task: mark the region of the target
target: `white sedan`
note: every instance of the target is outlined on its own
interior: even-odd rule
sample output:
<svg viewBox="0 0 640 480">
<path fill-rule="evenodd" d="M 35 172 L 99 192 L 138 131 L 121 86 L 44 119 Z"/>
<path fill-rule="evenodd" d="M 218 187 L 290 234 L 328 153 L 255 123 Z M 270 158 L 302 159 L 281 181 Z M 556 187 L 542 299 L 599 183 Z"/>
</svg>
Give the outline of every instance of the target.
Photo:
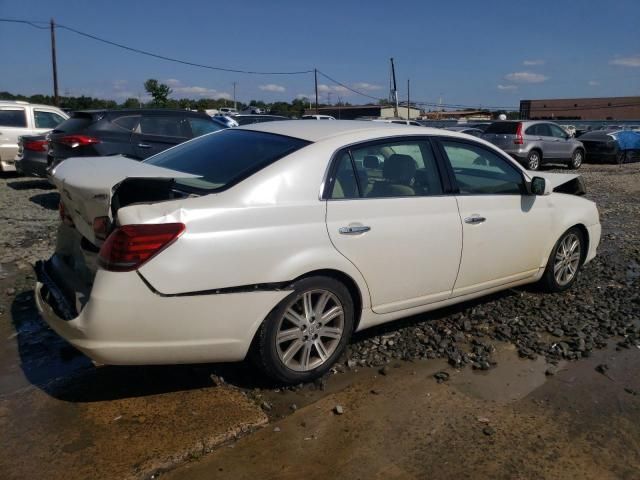
<svg viewBox="0 0 640 480">
<path fill-rule="evenodd" d="M 72 158 L 57 166 L 52 177 L 61 194 L 61 221 L 56 252 L 47 262 L 38 262 L 37 302 L 40 312 L 53 329 L 97 362 L 109 364 L 169 364 L 244 360 L 250 350 L 262 370 L 281 382 L 297 383 L 324 374 L 340 356 L 354 331 L 527 283 L 538 282 L 548 290 L 558 292 L 571 287 L 581 266 L 595 257 L 601 230 L 596 204 L 580 196 L 583 184 L 577 175 L 538 173 L 533 177 L 502 151 L 477 138 L 445 130 L 357 121 L 280 121 L 223 130 L 186 142 L 141 163 L 121 157 Z"/>
</svg>

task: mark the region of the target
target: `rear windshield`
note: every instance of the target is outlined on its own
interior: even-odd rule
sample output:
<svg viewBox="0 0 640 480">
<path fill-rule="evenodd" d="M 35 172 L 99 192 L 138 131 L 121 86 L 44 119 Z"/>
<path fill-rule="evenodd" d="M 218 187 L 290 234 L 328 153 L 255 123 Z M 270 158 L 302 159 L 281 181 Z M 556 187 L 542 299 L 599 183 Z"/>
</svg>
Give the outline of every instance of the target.
<svg viewBox="0 0 640 480">
<path fill-rule="evenodd" d="M 82 131 L 94 122 L 93 116 L 89 114 L 81 114 L 75 113 L 72 117 L 64 121 L 57 126 L 53 132 L 56 133 L 62 132 L 67 133 L 77 133 Z"/>
<path fill-rule="evenodd" d="M 517 122 L 495 122 L 488 126 L 484 133 L 491 134 L 516 134 L 519 123 Z"/>
<path fill-rule="evenodd" d="M 176 184 L 202 191 L 220 191 L 233 185 L 268 165 L 289 154 L 309 144 L 311 142 L 285 136 L 255 131 L 227 129 L 200 137 L 160 153 L 150 158 L 144 162 L 170 169 L 201 176 L 196 179 L 177 179 Z"/>
</svg>

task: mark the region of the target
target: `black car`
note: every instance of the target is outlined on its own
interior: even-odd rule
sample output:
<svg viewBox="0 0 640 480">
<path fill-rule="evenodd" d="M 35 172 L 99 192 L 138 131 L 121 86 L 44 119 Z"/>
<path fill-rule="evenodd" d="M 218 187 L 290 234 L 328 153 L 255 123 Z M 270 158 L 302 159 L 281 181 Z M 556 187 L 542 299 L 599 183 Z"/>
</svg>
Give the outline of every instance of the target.
<svg viewBox="0 0 640 480">
<path fill-rule="evenodd" d="M 618 158 L 621 153 L 616 139 L 610 132 L 603 130 L 596 130 L 580 135 L 579 140 L 584 145 L 586 153 L 585 160 L 590 163 L 618 163 Z"/>
<path fill-rule="evenodd" d="M 19 137 L 18 143 L 18 152 L 15 163 L 17 172 L 23 175 L 46 178 L 48 143 L 46 135 L 26 135 Z"/>
<path fill-rule="evenodd" d="M 59 125 L 48 136 L 49 142 L 48 163 L 50 167 L 69 157 L 90 156 L 104 156 L 120 154 L 138 160 L 143 160 L 166 149 L 198 136 L 225 128 L 223 124 L 215 121 L 207 114 L 183 110 L 135 109 L 137 110 L 91 110 L 74 112 L 70 118 Z"/>
</svg>

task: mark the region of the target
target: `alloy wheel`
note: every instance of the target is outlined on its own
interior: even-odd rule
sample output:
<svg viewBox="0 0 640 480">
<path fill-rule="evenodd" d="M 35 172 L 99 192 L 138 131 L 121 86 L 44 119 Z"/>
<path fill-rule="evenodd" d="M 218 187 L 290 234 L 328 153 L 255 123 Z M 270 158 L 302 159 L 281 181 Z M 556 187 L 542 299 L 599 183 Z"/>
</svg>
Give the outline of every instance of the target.
<svg viewBox="0 0 640 480">
<path fill-rule="evenodd" d="M 529 155 L 528 162 L 529 171 L 530 170 L 536 170 L 539 168 L 540 158 L 538 154 L 534 152 Z"/>
<path fill-rule="evenodd" d="M 338 297 L 330 291 L 322 289 L 315 289 L 300 293 L 287 307 L 277 326 L 276 343 L 276 351 L 281 362 L 289 369 L 300 372 L 304 372 L 315 369 L 326 362 L 336 350 L 344 333 L 344 309 Z"/>
<path fill-rule="evenodd" d="M 581 242 L 577 235 L 570 233 L 562 240 L 556 252 L 554 263 L 553 274 L 558 285 L 563 286 L 571 282 L 577 273 L 581 258 Z"/>
<path fill-rule="evenodd" d="M 572 166 L 575 170 L 581 166 L 583 160 L 583 156 L 582 152 L 579 150 L 574 153 L 573 159 L 572 157 Z"/>
</svg>

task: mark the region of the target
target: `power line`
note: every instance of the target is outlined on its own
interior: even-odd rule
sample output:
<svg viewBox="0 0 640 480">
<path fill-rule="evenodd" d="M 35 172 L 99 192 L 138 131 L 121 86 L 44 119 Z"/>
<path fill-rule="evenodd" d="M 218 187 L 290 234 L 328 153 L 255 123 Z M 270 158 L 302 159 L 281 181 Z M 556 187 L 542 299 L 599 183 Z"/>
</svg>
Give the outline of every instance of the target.
<svg viewBox="0 0 640 480">
<path fill-rule="evenodd" d="M 174 58 L 139 49 L 115 42 L 60 24 L 56 24 L 57 27 L 94 40 L 100 42 L 123 49 L 133 52 L 159 59 L 191 66 L 213 70 L 236 73 L 259 75 L 294 75 L 309 74 L 315 72 L 311 70 L 284 72 L 269 72 L 246 70 L 237 69 L 207 65 Z M 24 20 L 6 19 L 0 18 L 0 22 L 23 23 L 39 29 L 46 29 L 47 27 L 38 26 L 36 22 Z"/>
<path fill-rule="evenodd" d="M 381 99 L 359 91 L 352 88 L 332 78 L 319 70 L 316 72 L 328 80 L 354 93 L 374 100 L 378 101 Z"/>
</svg>

